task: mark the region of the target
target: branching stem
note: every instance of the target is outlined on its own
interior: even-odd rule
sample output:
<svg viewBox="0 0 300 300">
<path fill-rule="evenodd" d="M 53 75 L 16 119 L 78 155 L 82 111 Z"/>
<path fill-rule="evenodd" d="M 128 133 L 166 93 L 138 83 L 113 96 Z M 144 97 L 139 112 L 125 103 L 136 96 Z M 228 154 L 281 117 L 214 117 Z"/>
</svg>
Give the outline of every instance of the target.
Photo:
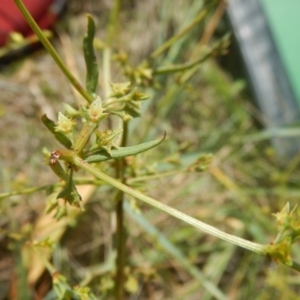
<svg viewBox="0 0 300 300">
<path fill-rule="evenodd" d="M 261 244 L 255 243 L 233 235 L 229 234 L 217 229 L 212 226 L 200 221 L 193 218 L 146 195 L 136 190 L 105 174 L 92 166 L 83 160 L 79 157 L 74 158 L 74 163 L 78 166 L 99 179 L 131 196 L 140 200 L 185 222 L 209 234 L 226 241 L 241 247 L 248 250 L 261 254 L 265 255 L 265 246 Z"/>
<path fill-rule="evenodd" d="M 117 264 L 116 285 L 116 299 L 120 300 L 124 299 L 124 294 L 125 276 L 124 272 L 126 261 L 126 234 L 124 220 L 124 210 L 123 206 L 124 202 L 124 192 L 119 190 L 117 194 L 116 201 L 117 230 L 116 236 L 117 254 L 117 258 L 116 260 Z M 125 168 L 126 168 L 124 159 L 122 159 L 117 162 L 117 176 L 123 184 L 125 181 L 125 176 L 124 178 Z M 128 129 L 128 123 L 123 121 L 123 132 L 121 144 L 122 147 L 125 147 L 127 143 Z"/>
</svg>

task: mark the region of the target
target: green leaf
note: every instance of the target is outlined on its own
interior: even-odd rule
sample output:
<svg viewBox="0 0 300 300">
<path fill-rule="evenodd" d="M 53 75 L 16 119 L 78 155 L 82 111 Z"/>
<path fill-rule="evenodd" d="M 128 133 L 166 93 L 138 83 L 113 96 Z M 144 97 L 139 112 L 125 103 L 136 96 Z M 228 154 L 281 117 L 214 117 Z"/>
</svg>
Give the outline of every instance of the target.
<svg viewBox="0 0 300 300">
<path fill-rule="evenodd" d="M 79 206 L 80 201 L 82 200 L 74 184 L 73 183 L 71 184 L 67 184 L 63 190 L 59 193 L 57 197 L 58 199 L 62 198 L 63 199 L 71 205 L 75 204 L 73 205 Z"/>
<path fill-rule="evenodd" d="M 95 24 L 93 19 L 91 15 L 87 15 L 88 24 L 87 27 L 87 33 L 84 38 L 83 41 L 83 48 L 85 61 L 87 70 L 86 81 L 86 88 L 88 92 L 92 95 L 96 92 L 96 89 L 98 82 L 99 71 L 95 54 L 94 49 L 93 43 L 95 35 Z"/>
<path fill-rule="evenodd" d="M 68 181 L 62 191 L 58 194 L 57 199 L 63 198 L 61 199 L 63 199 L 71 205 L 74 205 L 82 209 L 81 202 L 82 199 L 80 195 L 77 190 L 73 180 L 73 169 L 71 169 L 71 170 Z"/>
<path fill-rule="evenodd" d="M 105 161 L 111 159 L 121 159 L 119 158 L 135 155 L 146 151 L 160 144 L 164 139 L 166 134 L 164 134 L 164 136 L 160 139 L 155 140 L 137 145 L 129 147 L 120 147 L 117 149 L 112 149 L 111 151 L 111 155 L 105 150 L 101 150 L 97 152 L 98 153 L 85 157 L 85 161 L 89 163 Z"/>
<path fill-rule="evenodd" d="M 55 122 L 50 119 L 45 115 L 43 115 L 41 119 L 43 123 L 50 131 L 60 143 L 68 149 L 71 149 L 72 145 L 72 143 L 63 133 L 59 132 L 56 131 L 56 126 Z"/>
</svg>

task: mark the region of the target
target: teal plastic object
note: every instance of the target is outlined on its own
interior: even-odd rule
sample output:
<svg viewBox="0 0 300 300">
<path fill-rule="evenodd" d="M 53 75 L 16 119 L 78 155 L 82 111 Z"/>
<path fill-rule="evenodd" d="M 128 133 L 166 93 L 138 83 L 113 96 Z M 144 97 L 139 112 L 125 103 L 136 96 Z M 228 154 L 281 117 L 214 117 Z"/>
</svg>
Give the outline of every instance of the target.
<svg viewBox="0 0 300 300">
<path fill-rule="evenodd" d="M 264 10 L 278 50 L 284 65 L 300 109 L 300 0 L 261 0 L 261 4 Z"/>
<path fill-rule="evenodd" d="M 291 158 L 299 153 L 300 147 L 299 120 L 300 122 L 300 62 L 298 55 L 300 48 L 300 40 L 298 36 L 298 30 L 300 23 L 300 0 L 228 0 L 227 13 L 237 47 L 240 53 L 245 71 L 249 89 L 261 113 L 265 134 L 270 137 L 279 159 L 282 163 L 288 163 Z"/>
</svg>

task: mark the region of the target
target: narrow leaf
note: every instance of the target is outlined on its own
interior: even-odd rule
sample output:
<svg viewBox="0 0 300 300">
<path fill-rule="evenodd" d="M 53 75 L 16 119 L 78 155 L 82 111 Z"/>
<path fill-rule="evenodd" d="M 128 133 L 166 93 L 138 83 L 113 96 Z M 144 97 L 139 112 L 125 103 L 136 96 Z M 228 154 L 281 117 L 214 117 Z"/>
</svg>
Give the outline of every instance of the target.
<svg viewBox="0 0 300 300">
<path fill-rule="evenodd" d="M 87 27 L 87 33 L 84 38 L 83 41 L 83 49 L 87 72 L 86 79 L 86 88 L 88 92 L 92 95 L 96 92 L 96 89 L 98 81 L 99 71 L 95 54 L 94 49 L 93 43 L 95 34 L 95 24 L 93 19 L 91 15 L 87 15 L 88 24 Z"/>
<path fill-rule="evenodd" d="M 160 139 L 155 140 L 137 145 L 129 147 L 120 147 L 117 149 L 112 149 L 111 151 L 111 155 L 106 151 L 105 150 L 101 150 L 96 154 L 89 156 L 85 158 L 85 161 L 90 163 L 97 162 L 105 161 L 111 159 L 121 159 L 119 158 L 135 155 L 146 151 L 160 144 L 164 139 L 166 134 L 164 134 L 164 136 Z"/>
<path fill-rule="evenodd" d="M 50 131 L 60 143 L 68 149 L 71 149 L 72 145 L 71 141 L 63 134 L 60 132 L 55 131 L 56 127 L 55 122 L 50 119 L 45 115 L 43 115 L 41 119 L 43 123 Z"/>
</svg>

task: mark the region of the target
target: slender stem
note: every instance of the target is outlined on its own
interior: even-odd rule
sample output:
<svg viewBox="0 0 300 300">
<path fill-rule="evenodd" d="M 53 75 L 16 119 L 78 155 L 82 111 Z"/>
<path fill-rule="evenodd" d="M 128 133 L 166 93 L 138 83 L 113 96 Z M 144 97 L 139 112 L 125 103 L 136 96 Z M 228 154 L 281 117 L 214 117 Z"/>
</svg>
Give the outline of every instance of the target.
<svg viewBox="0 0 300 300">
<path fill-rule="evenodd" d="M 163 66 L 156 69 L 153 72 L 154 75 L 168 73 L 176 72 L 180 72 L 191 69 L 192 68 L 200 64 L 206 60 L 211 56 L 212 56 L 214 52 L 219 51 L 220 51 L 226 47 L 228 42 L 228 35 L 224 35 L 221 39 L 217 41 L 210 46 L 201 46 L 201 52 L 200 58 L 190 62 L 176 65 L 167 66 L 165 67 Z"/>
<path fill-rule="evenodd" d="M 264 255 L 265 253 L 265 246 L 261 244 L 255 243 L 233 235 L 226 233 L 211 226 L 205 223 L 195 219 L 148 196 L 147 196 L 140 192 L 103 173 L 97 169 L 90 165 L 79 157 L 75 157 L 74 162 L 77 166 L 83 169 L 89 173 L 95 176 L 99 179 L 120 190 L 127 194 L 132 196 L 177 218 L 207 233 L 221 239 L 251 251 Z"/>
<path fill-rule="evenodd" d="M 176 175 L 187 172 L 187 169 L 185 168 L 183 169 L 179 169 L 168 171 L 163 172 L 151 175 L 142 176 L 130 178 L 127 179 L 127 183 L 131 184 L 137 182 L 143 182 L 157 179 L 161 179 L 167 177 Z"/>
<path fill-rule="evenodd" d="M 123 130 L 122 134 L 123 132 L 122 136 L 121 147 L 126 147 L 127 143 L 128 135 L 128 122 L 124 121 L 123 122 Z"/>
<path fill-rule="evenodd" d="M 44 190 L 48 189 L 52 187 L 54 188 L 57 184 L 52 184 L 50 185 L 46 185 L 38 187 L 28 188 L 22 190 L 9 192 L 1 193 L 0 196 L 0 200 L 3 199 L 13 196 L 18 195 L 22 195 L 34 193 L 38 191 Z"/>
<path fill-rule="evenodd" d="M 78 136 L 75 140 L 74 145 L 73 147 L 75 152 L 80 153 L 81 153 L 84 148 L 89 140 L 92 134 L 96 129 L 98 124 L 89 121 L 84 124 L 84 125 Z"/>
<path fill-rule="evenodd" d="M 119 190 L 117 194 L 116 212 L 117 218 L 117 230 L 116 234 L 117 256 L 116 261 L 117 265 L 116 284 L 116 299 L 120 300 L 124 300 L 124 292 L 125 276 L 124 271 L 126 260 L 126 235 L 124 221 L 124 210 L 123 206 L 124 202 L 124 191 Z M 121 182 L 125 184 L 125 176 L 124 178 L 125 168 L 126 168 L 124 159 L 118 160 L 117 169 L 117 177 L 120 178 Z M 122 147 L 125 147 L 127 143 L 128 131 L 128 122 L 123 122 L 123 132 L 121 144 Z"/>
<path fill-rule="evenodd" d="M 52 57 L 56 63 L 63 73 L 78 92 L 90 103 L 93 101 L 93 97 L 88 93 L 78 81 L 69 70 L 68 68 L 61 59 L 60 57 L 52 45 L 41 30 L 28 11 L 24 5 L 21 0 L 15 0 L 15 2 L 19 9 L 30 26 L 41 42 Z"/>
<path fill-rule="evenodd" d="M 103 75 L 104 80 L 103 85 L 103 89 L 105 97 L 106 98 L 108 98 L 111 92 L 110 81 L 111 83 L 111 74 L 110 70 L 111 58 L 111 50 L 109 47 L 105 47 L 103 51 Z"/>
<path fill-rule="evenodd" d="M 124 271 L 125 265 L 126 251 L 125 247 L 126 243 L 125 236 L 124 219 L 123 202 L 123 192 L 118 191 L 117 195 L 116 212 L 117 219 L 116 238 L 116 247 L 117 249 L 116 268 L 117 266 L 115 290 L 116 294 L 116 299 L 120 300 L 124 300 L 124 290 L 125 276 Z"/>
<path fill-rule="evenodd" d="M 154 75 L 163 74 L 169 73 L 180 72 L 190 69 L 197 65 L 202 63 L 203 62 L 211 56 L 211 52 L 209 52 L 207 51 L 201 58 L 194 61 L 188 63 L 175 65 L 164 67 L 160 67 L 154 70 L 153 73 Z"/>
<path fill-rule="evenodd" d="M 192 29 L 204 18 L 207 13 L 207 11 L 205 10 L 201 10 L 201 11 L 192 22 L 181 31 L 168 40 L 151 54 L 150 57 L 153 59 L 157 57 L 170 47 L 179 39 Z"/>
<path fill-rule="evenodd" d="M 117 30 L 118 32 L 119 21 L 118 23 L 119 18 L 119 14 L 121 6 L 121 0 L 115 0 L 110 15 L 108 27 L 107 42 L 107 44 L 111 45 L 114 41 L 117 41 L 116 37 L 118 33 Z"/>
<path fill-rule="evenodd" d="M 106 43 L 108 46 L 105 47 L 103 53 L 103 70 L 104 76 L 103 76 L 105 79 L 103 85 L 104 94 L 106 98 L 108 97 L 111 91 L 110 85 L 111 79 L 110 65 L 111 61 L 111 48 L 115 42 L 116 43 L 119 39 L 117 38 L 118 32 L 118 28 L 119 24 L 118 24 L 120 8 L 121 8 L 121 0 L 114 0 L 113 6 L 111 11 L 110 14 L 109 23 L 107 27 L 108 28 L 107 32 Z"/>
<path fill-rule="evenodd" d="M 15 257 L 15 270 L 17 278 L 16 284 L 15 288 L 17 288 L 16 294 L 16 298 L 18 299 L 22 299 L 27 300 L 31 299 L 30 294 L 30 290 L 27 281 L 27 272 L 25 264 L 24 258 L 21 253 L 22 253 L 22 250 L 23 242 L 20 240 L 16 241 L 13 248 L 13 252 Z"/>
</svg>

